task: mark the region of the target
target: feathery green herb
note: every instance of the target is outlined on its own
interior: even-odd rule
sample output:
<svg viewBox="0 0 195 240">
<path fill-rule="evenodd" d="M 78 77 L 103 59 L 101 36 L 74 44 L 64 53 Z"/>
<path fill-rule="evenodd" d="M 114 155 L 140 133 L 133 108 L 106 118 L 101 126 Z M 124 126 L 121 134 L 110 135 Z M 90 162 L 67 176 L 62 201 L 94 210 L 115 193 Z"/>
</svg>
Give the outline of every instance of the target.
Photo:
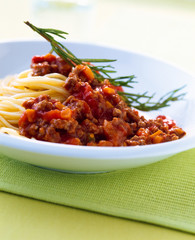
<svg viewBox="0 0 195 240">
<path fill-rule="evenodd" d="M 49 42 L 52 48 L 51 51 L 52 53 L 54 51 L 56 54 L 69 63 L 73 67 L 79 64 L 83 64 L 88 66 L 92 71 L 96 79 L 101 82 L 106 78 L 115 86 L 120 86 L 124 87 L 133 88 L 132 84 L 136 83 L 134 75 L 117 77 L 113 78 L 109 75 L 116 72 L 113 66 L 109 65 L 100 65 L 98 66 L 89 64 L 92 63 L 105 63 L 117 61 L 114 59 L 92 59 L 88 58 L 86 59 L 78 58 L 67 48 L 61 43 L 57 41 L 54 37 L 58 37 L 66 40 L 65 36 L 69 34 L 63 31 L 50 28 L 40 28 L 35 26 L 28 21 L 24 23 L 29 26 L 33 30 L 39 34 Z M 184 97 L 185 93 L 177 94 L 184 87 L 182 87 L 169 92 L 161 97 L 157 102 L 153 102 L 154 94 L 150 95 L 146 92 L 139 94 L 123 92 L 118 91 L 118 94 L 126 101 L 129 106 L 134 107 L 140 110 L 145 111 L 157 110 L 158 109 L 169 106 L 171 102 L 180 100 Z"/>
</svg>

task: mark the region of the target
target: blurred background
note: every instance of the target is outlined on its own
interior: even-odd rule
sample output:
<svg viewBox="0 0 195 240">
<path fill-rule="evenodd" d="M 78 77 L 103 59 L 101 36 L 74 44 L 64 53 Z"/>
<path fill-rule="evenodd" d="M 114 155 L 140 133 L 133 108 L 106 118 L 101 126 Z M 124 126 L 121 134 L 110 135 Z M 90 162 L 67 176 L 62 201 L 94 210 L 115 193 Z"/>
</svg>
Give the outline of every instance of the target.
<svg viewBox="0 0 195 240">
<path fill-rule="evenodd" d="M 40 37 L 26 26 L 23 22 L 27 20 L 38 26 L 49 28 L 54 28 L 63 30 L 69 33 L 68 40 L 73 41 L 79 41 L 110 45 L 150 55 L 173 63 L 191 72 L 195 72 L 195 0 L 19 0 L 15 1 L 11 0 L 0 0 L 1 4 L 0 25 L 0 41 L 20 39 L 30 39 L 35 38 L 40 39 Z"/>
</svg>

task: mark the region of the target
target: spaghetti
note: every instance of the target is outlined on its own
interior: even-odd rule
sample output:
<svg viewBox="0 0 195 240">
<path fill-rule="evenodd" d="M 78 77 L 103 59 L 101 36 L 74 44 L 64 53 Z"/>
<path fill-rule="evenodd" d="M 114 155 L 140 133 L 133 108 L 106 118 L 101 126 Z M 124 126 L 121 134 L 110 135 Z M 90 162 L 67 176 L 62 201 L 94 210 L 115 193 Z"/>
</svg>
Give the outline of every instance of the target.
<svg viewBox="0 0 195 240">
<path fill-rule="evenodd" d="M 64 75 L 57 73 L 51 73 L 44 76 L 32 76 L 32 69 L 22 72 L 16 76 L 10 76 L 5 78 L 0 81 L 0 132 L 7 133 L 13 135 L 18 135 L 18 122 L 21 116 L 25 109 L 22 105 L 25 101 L 31 98 L 35 98 L 41 95 L 47 95 L 62 102 L 68 97 L 68 93 L 63 86 L 66 79 Z"/>
</svg>

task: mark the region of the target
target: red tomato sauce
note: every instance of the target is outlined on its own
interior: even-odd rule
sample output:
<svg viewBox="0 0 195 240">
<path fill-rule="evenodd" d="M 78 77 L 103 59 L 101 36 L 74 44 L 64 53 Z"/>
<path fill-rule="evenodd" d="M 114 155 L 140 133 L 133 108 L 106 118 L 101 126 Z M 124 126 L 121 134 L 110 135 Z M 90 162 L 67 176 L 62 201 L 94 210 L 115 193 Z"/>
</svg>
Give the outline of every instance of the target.
<svg viewBox="0 0 195 240">
<path fill-rule="evenodd" d="M 123 91 L 122 87 L 115 87 L 106 79 L 102 82 L 98 82 L 90 68 L 85 65 L 78 65 L 73 68 L 65 61 L 50 54 L 43 56 L 37 56 L 33 57 L 31 66 L 34 76 L 40 75 L 41 76 L 53 72 L 61 73 L 67 77 L 64 83 L 64 87 L 70 94 L 68 98 L 62 103 L 45 95 L 30 99 L 24 102 L 25 111 L 22 115 L 19 121 L 19 130 L 20 134 L 29 138 L 33 138 L 44 141 L 76 145 L 95 146 L 131 146 L 162 143 L 179 139 L 185 135 L 185 131 L 178 127 L 175 122 L 161 115 L 154 119 L 147 120 L 142 116 L 139 115 L 138 111 L 128 106 L 121 96 L 120 97 L 117 91 Z"/>
</svg>

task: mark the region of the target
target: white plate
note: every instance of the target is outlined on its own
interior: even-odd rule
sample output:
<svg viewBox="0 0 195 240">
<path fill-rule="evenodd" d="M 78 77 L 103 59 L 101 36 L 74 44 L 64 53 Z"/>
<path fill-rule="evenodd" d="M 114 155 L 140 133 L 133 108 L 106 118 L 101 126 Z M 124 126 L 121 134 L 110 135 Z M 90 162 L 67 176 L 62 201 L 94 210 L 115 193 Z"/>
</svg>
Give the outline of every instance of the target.
<svg viewBox="0 0 195 240">
<path fill-rule="evenodd" d="M 171 142 L 152 145 L 129 147 L 98 147 L 76 146 L 43 142 L 34 140 L 11 136 L 4 134 L 0 134 L 0 152 L 7 156 L 24 162 L 43 167 L 74 172 L 93 172 L 110 171 L 120 169 L 137 167 L 153 163 L 185 150 L 195 147 L 195 113 L 194 109 L 195 103 L 195 80 L 192 76 L 177 68 L 168 64 L 150 57 L 127 51 L 108 47 L 81 43 L 74 43 L 66 42 L 66 46 L 72 50 L 78 57 L 103 58 L 118 59 L 114 64 L 119 76 L 133 74 L 137 76 L 138 83 L 135 84 L 135 92 L 141 92 L 148 91 L 152 93 L 156 92 L 156 99 L 167 92 L 180 87 L 186 84 L 187 85 L 183 91 L 187 92 L 185 100 L 173 103 L 171 106 L 158 111 L 147 113 L 150 117 L 154 117 L 160 114 L 169 115 L 181 127 L 187 132 L 186 136 L 179 140 Z M 29 67 L 32 56 L 37 55 L 46 54 L 50 49 L 49 45 L 43 41 L 20 41 L 16 42 L 5 42 L 0 43 L 0 78 L 23 71 Z"/>
</svg>

